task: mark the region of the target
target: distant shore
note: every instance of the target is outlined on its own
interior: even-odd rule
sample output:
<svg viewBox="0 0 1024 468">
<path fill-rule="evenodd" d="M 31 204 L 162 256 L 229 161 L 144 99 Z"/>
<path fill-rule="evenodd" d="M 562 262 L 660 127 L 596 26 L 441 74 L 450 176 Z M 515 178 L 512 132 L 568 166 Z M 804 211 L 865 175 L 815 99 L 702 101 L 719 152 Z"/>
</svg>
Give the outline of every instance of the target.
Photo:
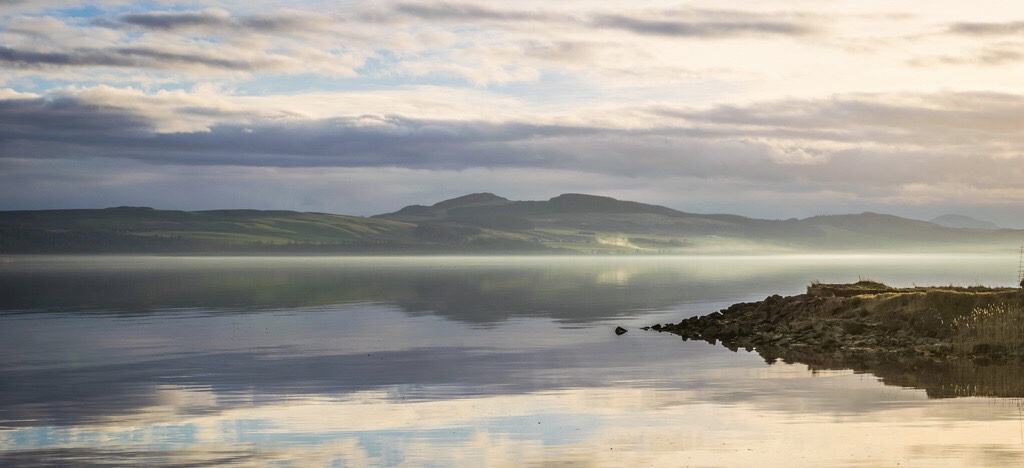
<svg viewBox="0 0 1024 468">
<path fill-rule="evenodd" d="M 703 340 L 713 344 L 717 342 L 734 351 L 739 349 L 756 350 L 768 363 L 779 359 L 829 368 L 871 369 L 876 366 L 898 363 L 913 365 L 959 362 L 982 366 L 994 364 L 1024 364 L 1024 290 L 1016 288 L 960 287 L 929 287 L 895 288 L 871 280 L 850 284 L 811 284 L 805 294 L 786 297 L 775 295 L 758 302 L 740 303 L 718 312 L 686 319 L 674 324 L 655 325 L 646 329 L 677 334 L 685 340 Z"/>
</svg>

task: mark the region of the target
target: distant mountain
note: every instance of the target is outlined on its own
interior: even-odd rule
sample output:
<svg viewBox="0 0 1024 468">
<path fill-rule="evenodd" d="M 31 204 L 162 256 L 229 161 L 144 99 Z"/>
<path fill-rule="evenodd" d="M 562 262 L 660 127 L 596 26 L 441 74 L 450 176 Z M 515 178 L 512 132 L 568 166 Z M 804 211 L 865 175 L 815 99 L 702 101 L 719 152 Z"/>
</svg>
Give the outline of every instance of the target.
<svg viewBox="0 0 1024 468">
<path fill-rule="evenodd" d="M 483 193 L 447 200 L 428 207 L 416 205 L 376 217 L 422 224 L 471 226 L 519 232 L 545 244 L 597 253 L 612 250 L 640 252 L 713 251 L 732 251 L 764 252 L 783 250 L 816 249 L 842 250 L 861 249 L 883 250 L 915 248 L 926 249 L 940 247 L 944 249 L 1019 243 L 1020 233 L 990 233 L 964 232 L 927 222 L 874 213 L 812 217 L 804 219 L 778 220 L 753 219 L 735 215 L 687 213 L 666 207 L 585 194 L 563 194 L 545 201 L 513 201 L 488 193 Z M 1016 234 L 1019 240 L 1011 241 Z"/>
<path fill-rule="evenodd" d="M 939 224 L 874 213 L 814 217 L 803 219 L 769 220 L 722 214 L 693 214 L 661 206 L 583 194 L 563 194 L 544 201 L 514 201 L 489 193 L 476 193 L 428 205 L 410 205 L 399 210 L 369 218 L 320 213 L 252 210 L 179 211 L 127 206 L 97 210 L 0 211 L 0 253 L 195 253 L 199 252 L 280 253 L 301 252 L 318 253 L 420 253 L 525 252 L 611 254 L 692 253 L 760 253 L 813 251 L 971 251 L 1014 248 L 1024 239 L 1024 231 L 950 228 Z"/>
<path fill-rule="evenodd" d="M 968 216 L 955 214 L 946 214 L 930 220 L 930 222 L 944 227 L 963 229 L 975 229 L 994 230 L 1001 228 L 993 223 L 976 219 Z"/>
<path fill-rule="evenodd" d="M 379 215 L 374 217 L 415 223 L 445 219 L 449 218 L 453 212 L 463 209 L 483 208 L 481 209 L 494 208 L 514 203 L 507 199 L 490 193 L 476 193 L 443 201 L 430 206 L 418 205 L 407 206 L 396 212 L 383 215 Z"/>
<path fill-rule="evenodd" d="M 637 216 L 650 215 L 666 218 L 683 218 L 688 214 L 659 206 L 618 200 L 608 197 L 578 194 L 564 194 L 545 201 L 513 201 L 488 193 L 478 193 L 440 202 L 431 206 L 411 205 L 396 212 L 374 216 L 378 218 L 417 223 L 430 223 L 443 222 L 488 228 L 512 230 L 526 230 L 542 227 L 568 227 L 574 229 L 623 230 L 627 232 L 641 232 L 651 229 L 643 225 L 653 220 L 631 219 Z"/>
<path fill-rule="evenodd" d="M 288 211 L 240 210 L 185 211 L 161 210 L 145 207 L 118 207 L 105 209 L 18 211 L 0 212 L 0 252 L 54 253 L 65 252 L 181 252 L 270 250 L 275 247 L 285 250 L 327 245 L 367 248 L 377 245 L 413 242 L 415 225 L 385 220 L 318 213 L 304 213 Z"/>
</svg>

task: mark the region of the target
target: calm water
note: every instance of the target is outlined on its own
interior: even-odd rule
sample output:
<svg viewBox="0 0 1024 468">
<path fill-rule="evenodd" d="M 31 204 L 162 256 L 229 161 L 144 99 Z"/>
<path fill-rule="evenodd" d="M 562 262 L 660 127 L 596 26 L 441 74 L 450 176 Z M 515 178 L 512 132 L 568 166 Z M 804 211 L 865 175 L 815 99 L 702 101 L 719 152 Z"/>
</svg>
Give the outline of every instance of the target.
<svg viewBox="0 0 1024 468">
<path fill-rule="evenodd" d="M 1019 398 L 937 398 L 936 382 L 964 389 L 956 394 L 1016 396 L 1020 372 L 991 368 L 934 374 L 890 370 L 873 375 L 840 370 L 811 372 L 800 363 L 767 365 L 758 355 L 636 329 L 718 310 L 733 303 L 802 292 L 810 281 L 843 282 L 868 277 L 899 286 L 941 284 L 1009 286 L 1016 282 L 1016 253 L 1000 256 L 814 256 L 697 258 L 284 258 L 0 257 L 0 466 L 137 466 L 141 465 L 352 466 L 1016 466 L 1024 464 L 1024 412 Z M 612 331 L 618 324 L 632 330 L 619 338 Z"/>
</svg>

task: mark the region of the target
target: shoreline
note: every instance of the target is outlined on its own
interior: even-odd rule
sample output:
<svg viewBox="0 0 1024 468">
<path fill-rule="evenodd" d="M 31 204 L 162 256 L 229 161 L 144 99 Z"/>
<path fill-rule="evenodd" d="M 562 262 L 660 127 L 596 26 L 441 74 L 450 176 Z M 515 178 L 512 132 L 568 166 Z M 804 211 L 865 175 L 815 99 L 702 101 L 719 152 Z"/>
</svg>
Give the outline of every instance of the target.
<svg viewBox="0 0 1024 468">
<path fill-rule="evenodd" d="M 757 351 L 769 364 L 781 358 L 784 362 L 799 362 L 823 368 L 846 368 L 866 370 L 888 365 L 914 366 L 968 363 L 978 366 L 998 364 L 1024 364 L 1024 288 L 960 287 L 926 287 L 894 288 L 871 280 L 848 284 L 810 284 L 806 293 L 787 297 L 773 295 L 762 301 L 735 304 L 718 312 L 688 318 L 674 324 L 660 324 L 642 329 L 677 334 L 684 340 L 702 340 L 713 344 L 720 343 L 731 350 Z"/>
</svg>

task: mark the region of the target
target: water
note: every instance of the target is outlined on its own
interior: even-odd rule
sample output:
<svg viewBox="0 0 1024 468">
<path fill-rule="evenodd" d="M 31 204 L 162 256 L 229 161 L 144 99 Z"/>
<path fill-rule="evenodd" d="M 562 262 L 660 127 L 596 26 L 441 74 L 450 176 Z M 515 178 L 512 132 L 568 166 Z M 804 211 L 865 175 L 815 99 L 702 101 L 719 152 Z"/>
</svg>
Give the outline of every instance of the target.
<svg viewBox="0 0 1024 468">
<path fill-rule="evenodd" d="M 877 375 L 840 370 L 812 371 L 800 363 L 767 365 L 758 355 L 637 329 L 721 309 L 735 302 L 802 292 L 810 281 L 845 282 L 867 277 L 898 286 L 941 284 L 1008 286 L 1015 283 L 1016 256 L 862 256 L 527 258 L 260 258 L 0 257 L 0 466 L 75 466 L 553 466 L 1018 466 L 1024 463 L 1024 414 L 1019 398 L 938 398 L 934 375 L 881 369 Z M 1020 373 L 993 367 L 956 372 L 958 394 L 1015 396 Z M 631 332 L 617 337 L 612 330 L 621 325 Z"/>
</svg>

